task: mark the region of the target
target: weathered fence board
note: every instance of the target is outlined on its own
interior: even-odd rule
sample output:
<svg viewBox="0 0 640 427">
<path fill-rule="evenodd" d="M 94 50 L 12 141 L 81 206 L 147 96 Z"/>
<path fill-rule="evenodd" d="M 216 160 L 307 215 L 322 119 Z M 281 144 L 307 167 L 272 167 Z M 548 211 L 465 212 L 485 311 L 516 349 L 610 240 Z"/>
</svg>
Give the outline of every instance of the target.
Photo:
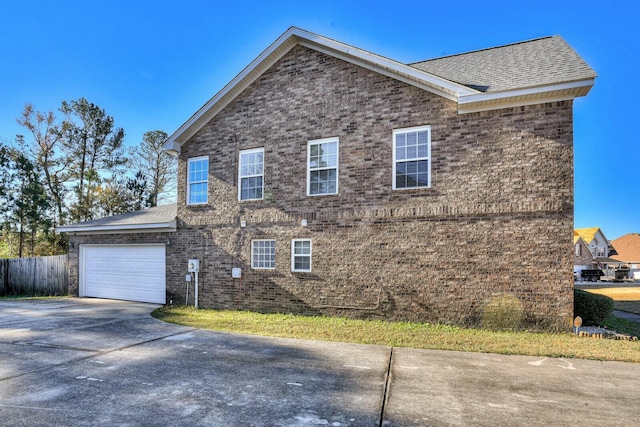
<svg viewBox="0 0 640 427">
<path fill-rule="evenodd" d="M 61 255 L 57 256 L 52 256 L 29 258 L 20 258 L 4 260 L 0 260 L 0 294 L 11 295 L 37 295 L 41 296 L 60 295 L 66 295 L 68 292 L 68 255 Z"/>
</svg>

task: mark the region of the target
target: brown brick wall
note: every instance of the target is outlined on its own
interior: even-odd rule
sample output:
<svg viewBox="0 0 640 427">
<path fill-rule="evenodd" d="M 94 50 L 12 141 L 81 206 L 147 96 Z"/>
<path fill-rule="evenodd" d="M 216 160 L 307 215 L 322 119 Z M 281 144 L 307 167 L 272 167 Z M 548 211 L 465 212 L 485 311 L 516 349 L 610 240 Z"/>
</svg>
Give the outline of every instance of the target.
<svg viewBox="0 0 640 427">
<path fill-rule="evenodd" d="M 179 225 L 186 252 L 181 262 L 192 256 L 203 260 L 201 303 L 206 307 L 410 319 L 476 325 L 481 317 L 483 304 L 499 293 L 512 293 L 524 303 L 527 324 L 542 327 L 567 327 L 572 316 L 571 241 L 573 226 L 572 105 L 570 101 L 462 115 L 457 114 L 455 102 L 300 46 L 293 49 L 182 147 L 179 176 Z M 392 129 L 430 124 L 432 133 L 432 189 L 392 191 Z M 338 136 L 340 140 L 339 195 L 306 197 L 306 153 L 308 140 Z M 237 202 L 237 174 L 238 150 L 260 147 L 265 149 L 265 200 L 257 202 Z M 209 154 L 210 158 L 210 205 L 203 208 L 184 206 L 186 158 Z M 252 238 L 276 239 L 276 269 L 272 272 L 250 270 Z M 313 273 L 291 273 L 290 264 L 291 238 L 311 238 L 313 242 Z M 243 266 L 243 279 L 231 280 L 231 267 Z M 300 227 L 301 218 L 309 219 L 309 227 Z M 247 222 L 247 228 L 240 228 L 241 219 Z"/>
<path fill-rule="evenodd" d="M 583 242 L 579 241 L 574 247 L 574 265 L 585 265 L 590 267 L 593 260 L 591 253 L 588 246 Z M 578 244 L 581 246 L 580 256 L 575 256 L 575 246 Z"/>
<path fill-rule="evenodd" d="M 573 312 L 572 249 L 573 215 L 572 101 L 458 115 L 453 101 L 298 45 L 182 146 L 179 164 L 178 229 L 168 260 L 168 290 L 183 298 L 187 258 L 201 259 L 201 303 L 203 307 L 417 320 L 478 326 L 484 305 L 499 293 L 513 294 L 524 304 L 527 327 L 568 328 Z M 432 189 L 392 191 L 392 129 L 430 124 L 432 130 Z M 339 195 L 306 197 L 306 154 L 308 141 L 328 137 L 340 138 Z M 238 150 L 261 147 L 265 150 L 265 199 L 257 202 L 237 202 L 237 174 Z M 203 208 L 185 206 L 186 159 L 209 154 L 209 205 Z M 276 270 L 250 270 L 251 238 L 276 239 Z M 291 238 L 310 238 L 313 242 L 313 272 L 292 274 L 290 264 Z M 231 267 L 243 267 L 243 279 L 231 279 Z M 309 227 L 299 226 L 302 218 L 308 219 Z"/>
</svg>

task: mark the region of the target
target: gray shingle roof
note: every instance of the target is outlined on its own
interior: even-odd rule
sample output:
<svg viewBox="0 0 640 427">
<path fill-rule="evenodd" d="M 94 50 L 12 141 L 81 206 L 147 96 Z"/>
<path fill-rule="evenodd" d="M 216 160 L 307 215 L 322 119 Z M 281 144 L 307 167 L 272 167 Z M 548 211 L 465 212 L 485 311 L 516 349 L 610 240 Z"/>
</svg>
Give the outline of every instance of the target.
<svg viewBox="0 0 640 427">
<path fill-rule="evenodd" d="M 496 92 L 577 81 L 596 77 L 596 74 L 560 36 L 552 36 L 508 45 L 460 54 L 409 64 L 418 69 L 486 93 Z"/>
<path fill-rule="evenodd" d="M 169 204 L 113 216 L 62 226 L 57 229 L 61 232 L 103 231 L 130 229 L 138 227 L 142 228 L 146 227 L 163 228 L 175 228 L 175 221 L 177 214 L 177 203 Z"/>
</svg>

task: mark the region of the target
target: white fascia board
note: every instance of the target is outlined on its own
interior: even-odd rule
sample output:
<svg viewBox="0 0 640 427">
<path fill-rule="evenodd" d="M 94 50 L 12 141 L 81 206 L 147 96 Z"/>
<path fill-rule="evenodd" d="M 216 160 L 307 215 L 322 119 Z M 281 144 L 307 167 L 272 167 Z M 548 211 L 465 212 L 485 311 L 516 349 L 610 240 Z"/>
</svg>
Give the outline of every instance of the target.
<svg viewBox="0 0 640 427">
<path fill-rule="evenodd" d="M 297 44 L 325 53 L 415 86 L 434 92 L 456 102 L 460 96 L 471 96 L 480 92 L 395 61 L 297 28 L 292 27 L 281 36 L 264 51 L 219 92 L 202 107 L 177 130 L 170 136 L 164 146 L 165 150 L 179 153 L 179 146 L 191 137 L 202 126 L 220 111 L 238 94 L 252 83 L 268 68 L 288 52 L 291 48 Z"/>
<path fill-rule="evenodd" d="M 171 155 L 176 156 L 176 157 L 180 154 L 181 150 L 181 145 L 179 144 L 174 140 L 167 140 L 164 145 L 163 147 L 165 151 Z"/>
<path fill-rule="evenodd" d="M 291 37 L 294 32 L 295 28 L 291 28 L 286 32 L 273 43 L 245 68 L 230 82 L 212 98 L 170 136 L 164 146 L 166 151 L 171 147 L 179 146 L 192 136 L 197 131 L 189 130 L 199 121 L 204 117 L 210 119 L 227 105 L 230 100 L 226 102 L 221 102 L 226 97 L 233 92 L 239 93 L 247 87 L 259 77 L 260 73 L 254 72 L 259 68 L 268 68 L 264 65 L 270 66 L 283 56 L 290 49 L 286 48 L 278 51 Z"/>
<path fill-rule="evenodd" d="M 504 100 L 504 102 L 500 102 L 496 101 L 492 103 L 460 105 L 458 109 L 458 114 L 467 114 L 477 112 L 487 111 L 531 105 L 539 104 L 543 103 L 565 101 L 575 99 L 575 96 L 571 95 L 570 96 L 540 97 L 532 97 L 524 99 L 510 100 Z"/>
<path fill-rule="evenodd" d="M 462 96 L 459 99 L 459 114 L 500 108 L 504 108 L 522 105 L 526 105 L 543 102 L 551 102 L 572 99 L 584 91 L 583 96 L 594 85 L 595 79 L 592 78 L 584 80 L 520 89 L 491 93 L 484 93 Z M 551 95 L 545 98 L 544 93 L 553 94 L 552 93 L 562 92 L 562 95 Z"/>
<path fill-rule="evenodd" d="M 429 73 L 393 60 L 329 39 L 307 32 L 305 37 L 299 41 L 301 45 L 327 54 L 396 79 L 415 86 L 417 82 L 421 88 L 428 90 L 438 89 L 440 95 L 443 95 L 452 100 L 457 101 L 460 96 L 469 96 L 482 93 L 468 87 L 433 75 Z"/>
<path fill-rule="evenodd" d="M 60 233 L 85 234 L 110 234 L 129 233 L 172 232 L 176 231 L 176 220 L 166 223 L 135 224 L 119 225 L 101 225 L 85 227 L 69 226 L 62 226 L 55 229 Z"/>
</svg>

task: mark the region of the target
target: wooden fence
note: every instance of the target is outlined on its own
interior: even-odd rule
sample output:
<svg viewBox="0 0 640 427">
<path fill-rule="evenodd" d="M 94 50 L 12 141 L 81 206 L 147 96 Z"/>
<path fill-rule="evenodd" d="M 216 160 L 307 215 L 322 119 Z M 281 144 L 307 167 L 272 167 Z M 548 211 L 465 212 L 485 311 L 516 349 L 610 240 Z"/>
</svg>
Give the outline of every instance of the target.
<svg viewBox="0 0 640 427">
<path fill-rule="evenodd" d="M 50 296 L 68 294 L 68 255 L 60 255 L 58 256 L 52 256 L 28 258 L 0 259 L 0 295 Z"/>
</svg>

